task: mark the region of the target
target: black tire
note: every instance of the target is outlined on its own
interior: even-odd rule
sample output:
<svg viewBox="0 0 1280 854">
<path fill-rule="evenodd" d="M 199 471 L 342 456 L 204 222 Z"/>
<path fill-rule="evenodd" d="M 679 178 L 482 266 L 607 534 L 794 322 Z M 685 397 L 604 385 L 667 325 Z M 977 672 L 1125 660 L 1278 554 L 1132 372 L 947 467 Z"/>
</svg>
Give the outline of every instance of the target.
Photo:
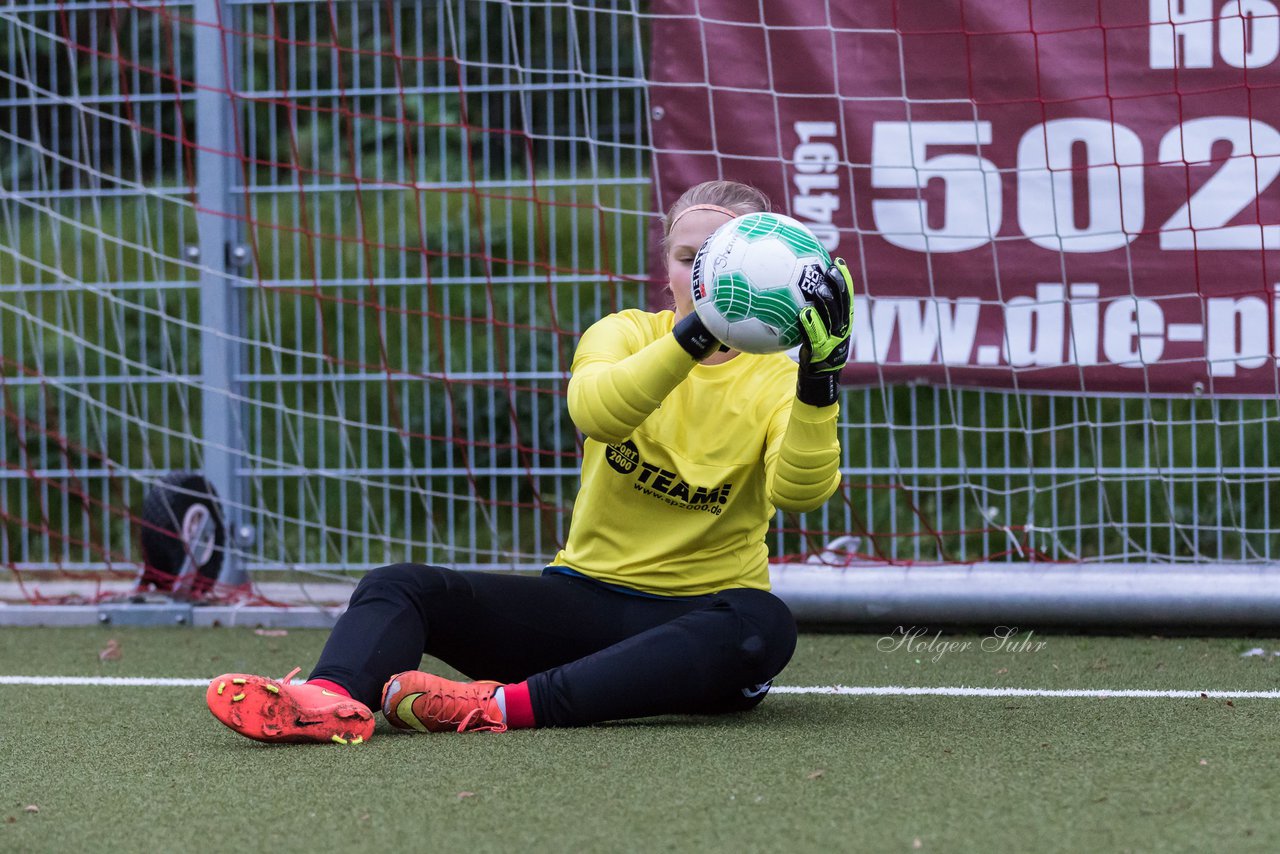
<svg viewBox="0 0 1280 854">
<path fill-rule="evenodd" d="M 220 573 L 226 541 L 226 529 L 216 492 L 203 476 L 193 472 L 172 472 L 161 479 L 147 492 L 141 512 L 140 541 L 144 566 L 139 582 L 139 590 L 188 591 L 197 596 L 205 594 L 212 588 Z M 183 523 L 190 512 L 197 521 L 201 512 L 207 513 L 213 528 L 212 550 L 207 544 L 189 543 L 184 538 Z M 195 571 L 184 577 L 180 577 L 190 551 L 195 561 Z"/>
</svg>

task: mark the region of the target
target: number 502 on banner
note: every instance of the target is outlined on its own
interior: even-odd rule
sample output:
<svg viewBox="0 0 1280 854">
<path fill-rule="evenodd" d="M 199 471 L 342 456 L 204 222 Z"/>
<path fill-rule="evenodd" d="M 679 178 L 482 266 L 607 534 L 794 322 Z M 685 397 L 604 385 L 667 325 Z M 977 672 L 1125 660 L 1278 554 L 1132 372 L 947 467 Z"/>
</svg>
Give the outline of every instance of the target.
<svg viewBox="0 0 1280 854">
<path fill-rule="evenodd" d="M 1116 250 L 1132 242 L 1145 229 L 1144 150 L 1137 133 L 1122 125 L 1094 118 L 1068 118 L 1039 123 L 1023 133 L 1016 150 L 1017 227 L 1031 242 L 1048 250 L 1083 253 Z M 890 244 L 914 251 L 959 252 L 985 246 L 998 235 L 1003 223 L 1003 176 L 997 167 L 980 152 L 992 143 L 992 124 L 987 121 L 916 121 L 873 124 L 870 181 L 872 189 L 917 190 L 916 198 L 877 198 L 871 203 L 875 229 Z M 1227 224 L 1267 189 L 1280 172 L 1280 132 L 1264 122 L 1239 116 L 1215 116 L 1187 120 L 1167 131 L 1159 142 L 1156 162 L 1161 168 L 1216 164 L 1216 170 L 1159 226 L 1159 245 L 1162 250 L 1252 250 L 1280 248 L 1280 225 Z M 942 216 L 930 224 L 922 191 L 934 179 L 944 185 Z M 1219 141 L 1231 145 L 1226 159 L 1212 151 Z M 801 172 L 801 143 L 796 152 L 796 171 Z M 930 154 L 941 145 L 952 149 L 946 153 Z M 972 153 L 954 149 L 972 145 Z M 801 190 L 801 173 L 794 183 Z"/>
</svg>

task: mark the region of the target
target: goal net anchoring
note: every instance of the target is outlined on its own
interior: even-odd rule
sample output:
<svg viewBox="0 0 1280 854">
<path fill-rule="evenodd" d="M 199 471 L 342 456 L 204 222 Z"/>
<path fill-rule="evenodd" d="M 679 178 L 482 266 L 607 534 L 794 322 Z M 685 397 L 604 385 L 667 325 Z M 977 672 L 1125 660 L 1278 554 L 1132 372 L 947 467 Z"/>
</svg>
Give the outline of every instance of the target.
<svg viewBox="0 0 1280 854">
<path fill-rule="evenodd" d="M 852 262 L 858 281 L 854 354 L 842 400 L 843 486 L 823 510 L 779 518 L 770 545 L 779 560 L 882 565 L 993 562 L 1259 563 L 1275 560 L 1277 275 L 1280 132 L 1274 125 L 1280 21 L 1273 3 L 1133 0 L 1095 5 L 952 0 L 930 4 L 675 0 L 516 4 L 492 2 L 99 2 L 13 2 L 0 9 L 0 542 L 10 601 L 91 601 L 130 588 L 149 557 L 154 579 L 223 561 L 265 599 L 302 600 L 310 582 L 350 580 L 378 565 L 409 560 L 475 568 L 539 568 L 565 539 L 582 443 L 564 409 L 564 384 L 578 333 L 611 310 L 662 306 L 662 268 L 654 250 L 658 214 L 687 184 L 719 176 L 753 182 Z"/>
</svg>

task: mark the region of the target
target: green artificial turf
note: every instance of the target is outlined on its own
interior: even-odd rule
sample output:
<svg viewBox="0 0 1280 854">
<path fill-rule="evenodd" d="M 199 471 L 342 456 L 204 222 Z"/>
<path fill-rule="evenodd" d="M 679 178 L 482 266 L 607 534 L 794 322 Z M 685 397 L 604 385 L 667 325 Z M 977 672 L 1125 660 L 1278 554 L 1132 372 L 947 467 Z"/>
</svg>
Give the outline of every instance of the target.
<svg viewBox="0 0 1280 854">
<path fill-rule="evenodd" d="M 264 746 L 241 739 L 212 719 L 197 688 L 0 687 L 0 851 L 64 851 L 574 850 L 1141 851 L 1280 850 L 1280 822 L 1274 816 L 1278 700 L 775 695 L 753 713 L 725 718 L 666 718 L 573 730 L 437 736 L 400 734 L 381 724 L 372 741 L 359 747 Z M 1119 689 L 1274 690 L 1280 687 L 1280 658 L 1240 656 L 1248 648 L 1280 649 L 1270 640 L 1034 636 L 1044 647 L 1017 653 L 983 651 L 981 635 L 944 635 L 940 642 L 972 643 L 969 649 L 894 649 L 877 635 L 805 635 L 779 685 L 880 685 Z M 96 675 L 206 677 L 234 669 L 283 674 L 312 664 L 325 635 L 304 630 L 269 638 L 245 629 L 109 629 L 0 629 L 0 675 Z M 118 641 L 119 660 L 98 660 L 110 639 Z"/>
</svg>

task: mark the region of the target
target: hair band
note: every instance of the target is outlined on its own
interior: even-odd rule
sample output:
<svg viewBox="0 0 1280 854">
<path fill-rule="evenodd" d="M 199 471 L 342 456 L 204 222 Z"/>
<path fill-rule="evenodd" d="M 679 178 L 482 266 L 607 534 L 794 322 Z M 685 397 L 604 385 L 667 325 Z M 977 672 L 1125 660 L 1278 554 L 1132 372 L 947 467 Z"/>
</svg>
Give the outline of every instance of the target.
<svg viewBox="0 0 1280 854">
<path fill-rule="evenodd" d="M 672 219 L 667 229 L 667 233 L 670 234 L 680 219 L 690 212 L 702 210 L 709 211 L 713 211 L 727 215 L 730 219 L 737 218 L 740 214 L 728 208 L 722 206 L 711 204 L 696 204 L 688 207 L 683 210 Z"/>
</svg>

